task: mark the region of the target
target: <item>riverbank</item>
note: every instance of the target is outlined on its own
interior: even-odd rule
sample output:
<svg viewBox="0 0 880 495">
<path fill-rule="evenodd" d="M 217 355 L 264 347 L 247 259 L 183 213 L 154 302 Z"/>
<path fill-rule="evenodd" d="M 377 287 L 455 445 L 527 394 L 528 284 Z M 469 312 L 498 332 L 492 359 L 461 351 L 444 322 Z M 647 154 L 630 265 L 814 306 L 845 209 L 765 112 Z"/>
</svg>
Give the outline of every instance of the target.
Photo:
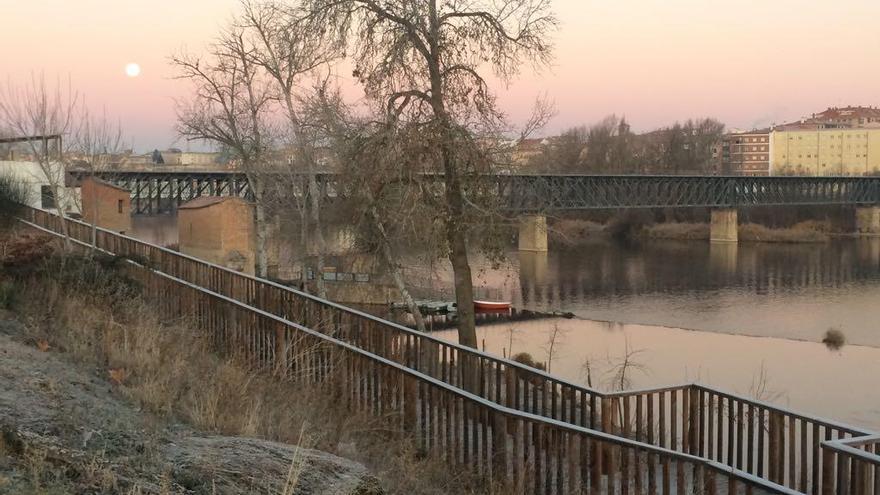
<svg viewBox="0 0 880 495">
<path fill-rule="evenodd" d="M 830 226 L 823 222 L 805 221 L 788 228 L 771 228 L 753 223 L 746 223 L 738 226 L 739 242 L 805 243 L 824 242 L 830 240 Z M 710 240 L 710 225 L 705 223 L 662 223 L 644 227 L 637 235 L 640 239 L 693 240 Z"/>
<path fill-rule="evenodd" d="M 444 462 L 419 453 L 407 433 L 390 428 L 388 422 L 367 413 L 353 413 L 324 387 L 283 380 L 212 353 L 209 341 L 185 320 L 163 318 L 140 294 L 140 287 L 118 268 L 122 260 L 99 256 L 91 258 L 61 253 L 56 241 L 37 234 L 20 233 L 3 238 L 0 259 L 0 377 L 0 493 L 306 493 L 403 494 L 480 493 L 474 480 L 449 471 Z"/>
<path fill-rule="evenodd" d="M 612 221 L 605 224 L 584 220 L 563 219 L 554 223 L 549 233 L 552 245 L 573 246 L 597 239 L 606 239 L 616 236 L 623 236 L 636 240 L 691 240 L 708 241 L 710 237 L 710 227 L 709 223 L 685 222 L 673 222 L 644 224 L 634 223 L 626 225 Z M 756 223 L 745 223 L 738 226 L 739 242 L 800 243 L 827 242 L 833 236 L 829 222 L 815 221 L 805 221 L 796 224 L 789 228 L 770 228 Z"/>
</svg>

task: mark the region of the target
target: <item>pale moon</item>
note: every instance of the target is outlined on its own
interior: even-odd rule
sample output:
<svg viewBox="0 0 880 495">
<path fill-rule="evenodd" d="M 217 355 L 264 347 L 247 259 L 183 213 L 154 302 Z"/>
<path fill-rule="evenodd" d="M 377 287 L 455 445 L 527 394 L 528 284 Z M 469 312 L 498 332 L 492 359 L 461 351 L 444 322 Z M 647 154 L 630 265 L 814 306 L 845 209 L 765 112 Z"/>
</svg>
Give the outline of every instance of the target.
<svg viewBox="0 0 880 495">
<path fill-rule="evenodd" d="M 125 66 L 125 71 L 128 77 L 136 77 L 140 75 L 141 71 L 140 66 L 136 63 L 130 63 Z"/>
</svg>

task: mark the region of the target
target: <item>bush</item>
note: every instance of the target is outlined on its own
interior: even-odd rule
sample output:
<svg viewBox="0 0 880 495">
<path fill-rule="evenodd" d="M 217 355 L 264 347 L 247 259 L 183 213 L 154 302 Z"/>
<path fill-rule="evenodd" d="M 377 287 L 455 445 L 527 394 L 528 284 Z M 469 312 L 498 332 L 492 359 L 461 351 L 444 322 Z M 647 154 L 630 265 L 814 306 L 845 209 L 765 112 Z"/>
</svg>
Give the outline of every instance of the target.
<svg viewBox="0 0 880 495">
<path fill-rule="evenodd" d="M 614 238 L 622 240 L 630 240 L 637 239 L 645 228 L 654 223 L 654 218 L 651 210 L 644 210 L 626 209 L 615 215 L 608 223 L 605 228 L 608 233 Z"/>
<path fill-rule="evenodd" d="M 12 223 L 15 219 L 23 210 L 28 198 L 27 190 L 24 184 L 20 181 L 8 176 L 0 175 L 0 226 L 6 227 Z"/>
<path fill-rule="evenodd" d="M 12 309 L 17 299 L 18 292 L 16 287 L 11 283 L 7 281 L 0 282 L 0 308 L 5 309 Z"/>
<path fill-rule="evenodd" d="M 838 350 L 844 346 L 846 342 L 845 336 L 841 330 L 834 328 L 829 328 L 826 332 L 824 336 L 822 341 L 829 349 L 834 350 Z"/>
</svg>

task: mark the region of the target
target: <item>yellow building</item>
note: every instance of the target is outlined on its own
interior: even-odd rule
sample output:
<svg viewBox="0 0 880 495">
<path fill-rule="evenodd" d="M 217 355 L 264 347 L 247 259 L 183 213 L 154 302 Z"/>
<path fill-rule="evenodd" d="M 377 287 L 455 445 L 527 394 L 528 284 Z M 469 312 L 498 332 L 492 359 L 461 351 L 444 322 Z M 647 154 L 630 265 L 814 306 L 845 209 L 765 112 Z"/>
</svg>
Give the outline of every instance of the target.
<svg viewBox="0 0 880 495">
<path fill-rule="evenodd" d="M 880 128 L 814 128 L 775 130 L 771 133 L 771 175 L 803 175 L 824 176 L 880 174 Z"/>
</svg>

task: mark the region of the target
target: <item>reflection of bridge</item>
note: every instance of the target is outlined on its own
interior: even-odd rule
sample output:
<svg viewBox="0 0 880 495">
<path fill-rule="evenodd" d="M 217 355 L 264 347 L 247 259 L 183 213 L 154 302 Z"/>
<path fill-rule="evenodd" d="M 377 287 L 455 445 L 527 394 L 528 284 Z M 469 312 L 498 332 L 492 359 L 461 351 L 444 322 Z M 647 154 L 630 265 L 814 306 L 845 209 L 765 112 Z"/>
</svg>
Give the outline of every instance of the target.
<svg viewBox="0 0 880 495">
<path fill-rule="evenodd" d="M 621 256 L 614 244 L 578 247 L 576 256 L 557 253 L 551 262 L 546 254 L 519 253 L 517 282 L 485 292 L 480 297 L 514 301 L 518 306 L 539 309 L 556 309 L 577 304 L 588 304 L 599 299 L 664 294 L 679 297 L 694 293 L 709 293 L 727 289 L 744 290 L 750 293 L 801 292 L 805 289 L 835 287 L 874 281 L 880 276 L 880 239 L 871 238 L 856 243 L 840 243 L 807 245 L 761 244 L 739 245 L 715 244 L 708 250 L 690 248 L 676 249 L 681 244 L 674 241 L 654 243 L 650 249 L 644 249 L 639 257 Z"/>
<path fill-rule="evenodd" d="M 512 213 L 541 213 L 559 211 L 602 209 L 703 207 L 713 209 L 713 240 L 736 242 L 736 208 L 781 205 L 843 205 L 868 206 L 869 210 L 859 217 L 867 230 L 880 230 L 880 177 L 730 177 L 708 176 L 597 176 L 575 175 L 488 175 L 483 177 L 497 192 L 503 208 Z M 180 204 L 199 196 L 209 195 L 250 197 L 251 193 L 246 176 L 237 171 L 189 171 L 177 169 L 142 171 L 104 171 L 95 173 L 98 177 L 130 190 L 135 214 L 147 214 L 171 210 Z M 546 250 L 546 219 L 541 215 L 529 215 L 520 230 L 521 248 L 529 250 Z M 323 199 L 345 196 L 345 186 L 334 172 L 318 174 L 317 181 Z M 286 178 L 292 179 L 291 194 L 300 194 L 306 190 L 304 176 L 286 174 Z M 422 175 L 424 179 L 439 183 L 443 177 L 438 175 Z M 80 179 L 89 172 L 72 172 L 73 179 Z"/>
</svg>

